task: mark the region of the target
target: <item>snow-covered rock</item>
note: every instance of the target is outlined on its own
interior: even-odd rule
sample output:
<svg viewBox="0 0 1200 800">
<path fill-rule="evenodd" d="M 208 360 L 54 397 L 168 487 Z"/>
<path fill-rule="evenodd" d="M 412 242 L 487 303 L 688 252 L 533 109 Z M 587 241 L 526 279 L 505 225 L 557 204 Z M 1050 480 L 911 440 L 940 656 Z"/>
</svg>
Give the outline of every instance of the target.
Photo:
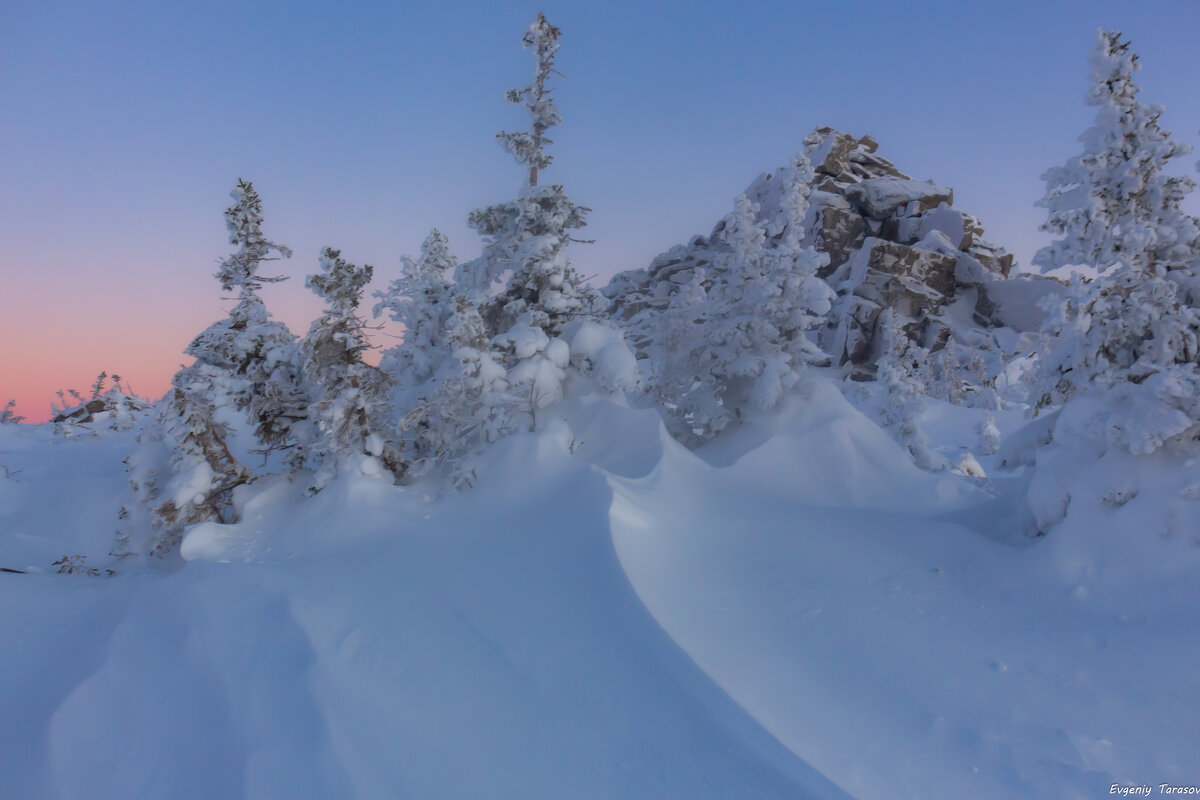
<svg viewBox="0 0 1200 800">
<path fill-rule="evenodd" d="M 805 139 L 806 153 L 814 168 L 809 210 L 802 223 L 801 240 L 829 259 L 817 271 L 840 296 L 818 340 L 835 364 L 848 362 L 859 377 L 870 377 L 879 353 L 877 323 L 882 308 L 893 308 L 908 336 L 918 345 L 937 351 L 950 336 L 977 345 L 987 338 L 979 334 L 1007 325 L 1020 331 L 1035 330 L 1040 317 L 1015 299 L 1045 294 L 1061 287 L 1052 280 L 1012 275 L 1013 256 L 985 240 L 982 225 L 972 215 L 953 207 L 953 191 L 932 181 L 913 180 L 876 153 L 878 145 L 871 137 L 856 137 L 822 127 Z M 658 256 L 648 268 L 618 274 L 604 291 L 618 321 L 664 312 L 675 295 L 703 270 L 702 286 L 707 290 L 719 278 L 714 272 L 732 248 L 724 220 L 707 236 L 699 236 Z M 781 169 L 760 175 L 744 193 L 758 208 L 758 219 L 771 241 L 787 235 L 790 226 L 780 202 L 788 171 Z"/>
<path fill-rule="evenodd" d="M 848 186 L 844 195 L 857 205 L 866 216 L 883 219 L 896 215 L 902 210 L 908 218 L 916 215 L 937 208 L 940 204 L 953 204 L 953 191 L 930 181 L 921 181 L 891 176 L 884 176 L 865 180 Z"/>
</svg>

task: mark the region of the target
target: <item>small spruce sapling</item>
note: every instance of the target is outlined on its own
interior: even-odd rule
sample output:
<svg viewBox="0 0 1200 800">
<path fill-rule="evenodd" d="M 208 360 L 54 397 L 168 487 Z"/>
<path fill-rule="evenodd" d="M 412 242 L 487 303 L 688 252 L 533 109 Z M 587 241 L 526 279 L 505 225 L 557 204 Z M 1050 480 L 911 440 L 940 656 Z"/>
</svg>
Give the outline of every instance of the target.
<svg viewBox="0 0 1200 800">
<path fill-rule="evenodd" d="M 19 424 L 23 422 L 26 417 L 17 415 L 15 410 L 16 404 L 15 399 L 10 399 L 0 412 L 0 424 Z"/>
<path fill-rule="evenodd" d="M 949 468 L 949 462 L 930 448 L 928 438 L 919 425 L 919 416 L 922 408 L 921 397 L 927 394 L 929 352 L 911 341 L 890 307 L 880 314 L 876 327 L 880 334 L 880 354 L 876 362 L 876 379 L 882 391 L 881 422 L 909 452 L 918 467 L 928 470 L 943 470 Z"/>
</svg>

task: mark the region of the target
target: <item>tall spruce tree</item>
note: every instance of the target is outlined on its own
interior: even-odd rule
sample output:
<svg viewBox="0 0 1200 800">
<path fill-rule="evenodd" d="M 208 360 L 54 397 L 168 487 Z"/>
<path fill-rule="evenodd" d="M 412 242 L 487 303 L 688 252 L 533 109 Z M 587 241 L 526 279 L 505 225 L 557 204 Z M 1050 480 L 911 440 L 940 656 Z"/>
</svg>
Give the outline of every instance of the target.
<svg viewBox="0 0 1200 800">
<path fill-rule="evenodd" d="M 524 108 L 530 119 L 529 131 L 498 133 L 497 138 L 518 163 L 528 167 L 528 182 L 515 200 L 471 212 L 469 223 L 486 240 L 482 256 L 458 269 L 458 282 L 469 289 L 488 296 L 495 284 L 510 275 L 503 289 L 483 305 L 484 318 L 494 333 L 505 331 L 525 315 L 527 325 L 542 329 L 548 337 L 557 336 L 568 321 L 592 313 L 599 305 L 598 293 L 585 287 L 582 279 L 570 264 L 566 251 L 574 229 L 585 227 L 588 209 L 572 202 L 560 185 L 539 186 L 539 173 L 553 162 L 545 147 L 553 142 L 545 134 L 561 122 L 548 81 L 557 72 L 554 66 L 561 32 L 540 14 L 522 38 L 523 45 L 535 53 L 534 83 L 524 88 L 508 91 L 507 100 Z"/>
<path fill-rule="evenodd" d="M 1095 123 L 1082 137 L 1084 153 L 1045 173 L 1048 193 L 1039 204 L 1049 210 L 1044 229 L 1059 237 L 1035 256 L 1035 263 L 1047 269 L 1072 264 L 1092 269 L 1094 276 L 1075 275 L 1066 293 L 1047 307 L 1046 328 L 1053 344 L 1043 360 L 1043 386 L 1038 408 L 1066 402 L 1077 394 L 1103 391 L 1108 437 L 1136 452 L 1151 452 L 1173 439 L 1193 436 L 1200 428 L 1200 368 L 1197 364 L 1200 317 L 1194 295 L 1198 232 L 1197 221 L 1181 210 L 1181 201 L 1196 185 L 1190 178 L 1169 176 L 1163 171 L 1169 161 L 1189 151 L 1158 126 L 1162 106 L 1140 104 L 1133 74 L 1141 65 L 1119 33 L 1101 30 L 1091 56 L 1092 73 L 1088 104 L 1099 106 Z"/>
<path fill-rule="evenodd" d="M 571 265 L 567 253 L 572 231 L 584 226 L 588 209 L 573 203 L 560 185 L 539 185 L 540 172 L 553 161 L 546 148 L 551 142 L 546 132 L 561 122 L 548 81 L 557 71 L 554 66 L 561 31 L 540 14 L 521 40 L 536 55 L 533 84 L 507 92 L 507 100 L 524 108 L 531 122 L 528 131 L 499 133 L 497 139 L 519 164 L 528 167 L 527 182 L 515 200 L 472 212 L 468 220 L 486 242 L 481 257 L 460 266 L 455 275 L 461 291 L 469 292 L 507 371 L 510 396 L 524 397 L 530 426 L 536 426 L 539 411 L 556 403 L 562 398 L 562 380 L 569 362 L 569 349 L 559 337 L 569 323 L 594 314 L 602 303 L 599 293 L 589 288 Z"/>
<path fill-rule="evenodd" d="M 1158 123 L 1165 108 L 1157 104 L 1142 104 L 1137 98 L 1141 90 L 1134 82 L 1134 73 L 1142 69 L 1138 58 L 1119 32 L 1100 30 L 1090 56 L 1091 84 L 1085 102 L 1098 108 L 1093 126 L 1080 136 L 1084 151 L 1043 174 L 1048 193 L 1036 204 L 1049 212 L 1041 229 L 1058 238 L 1035 255 L 1033 263 L 1047 270 L 1065 266 L 1087 266 L 1103 272 L 1117 268 L 1142 275 L 1160 274 L 1194 264 L 1196 241 L 1200 233 L 1196 220 L 1181 210 L 1181 202 L 1196 185 L 1190 177 L 1169 175 L 1164 171 L 1172 160 L 1192 151 L 1188 145 L 1174 140 Z"/>
<path fill-rule="evenodd" d="M 282 323 L 271 320 L 257 292 L 264 283 L 282 280 L 260 274 L 262 263 L 291 255 L 291 250 L 268 240 L 262 232 L 262 202 L 250 181 L 239 180 L 232 194 L 234 204 L 225 211 L 227 230 L 237 251 L 221 261 L 216 276 L 225 292 L 237 291 L 237 301 L 226 318 L 211 325 L 189 344 L 185 352 L 195 360 L 174 375 L 171 394 L 161 407 L 157 421 L 140 434 L 138 447 L 126 462 L 136 502 L 123 513 L 127 523 L 118 534 L 119 549 L 165 555 L 175 551 L 186 526 L 208 520 L 233 521 L 232 489 L 251 480 L 253 474 L 236 458 L 230 446 L 230 411 L 248 412 L 260 443 L 268 449 L 294 443 L 293 422 L 303 416 L 307 400 L 299 377 L 294 338 Z"/>
</svg>

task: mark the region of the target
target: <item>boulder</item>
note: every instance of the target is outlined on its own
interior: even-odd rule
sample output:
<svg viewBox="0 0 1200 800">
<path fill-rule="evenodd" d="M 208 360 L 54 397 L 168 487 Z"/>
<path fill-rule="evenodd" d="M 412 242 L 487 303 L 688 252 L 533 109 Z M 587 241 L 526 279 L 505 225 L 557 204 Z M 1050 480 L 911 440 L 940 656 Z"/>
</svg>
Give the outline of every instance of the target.
<svg viewBox="0 0 1200 800">
<path fill-rule="evenodd" d="M 957 259 L 953 256 L 874 238 L 868 238 L 856 258 L 856 268 L 852 271 L 851 280 L 857 283 L 868 283 L 872 274 L 911 279 L 925 288 L 947 297 L 953 295 L 956 286 L 955 273 Z M 923 289 L 919 293 L 928 297 L 928 293 Z M 853 274 L 861 269 L 861 275 Z"/>
<path fill-rule="evenodd" d="M 844 173 L 848 170 L 850 153 L 858 146 L 858 141 L 848 134 L 841 133 L 829 128 L 819 128 L 805 140 L 807 145 L 811 139 L 818 143 L 809 153 L 810 162 L 817 175 L 836 176 Z"/>
<path fill-rule="evenodd" d="M 76 408 L 63 411 L 52 419 L 52 423 L 60 423 L 69 420 L 79 423 L 85 423 L 92 422 L 95 415 L 111 409 L 111 402 L 102 397 L 91 400 Z"/>
<path fill-rule="evenodd" d="M 877 323 L 882 311 L 882 305 L 866 298 L 852 295 L 845 298 L 841 308 L 842 314 L 838 328 L 826 347 L 831 351 L 835 363 L 863 364 L 869 361 Z"/>
<path fill-rule="evenodd" d="M 882 219 L 895 215 L 902 208 L 907 216 L 937 208 L 942 203 L 953 204 L 953 191 L 930 181 L 921 181 L 889 176 L 867 179 L 846 188 L 845 196 L 859 207 L 867 216 Z"/>
<path fill-rule="evenodd" d="M 814 222 L 815 248 L 829 255 L 829 262 L 818 274 L 824 279 L 831 274 L 862 246 L 866 236 L 866 225 L 864 220 L 844 197 L 834 194 L 814 193 L 812 200 L 816 212 Z"/>
</svg>

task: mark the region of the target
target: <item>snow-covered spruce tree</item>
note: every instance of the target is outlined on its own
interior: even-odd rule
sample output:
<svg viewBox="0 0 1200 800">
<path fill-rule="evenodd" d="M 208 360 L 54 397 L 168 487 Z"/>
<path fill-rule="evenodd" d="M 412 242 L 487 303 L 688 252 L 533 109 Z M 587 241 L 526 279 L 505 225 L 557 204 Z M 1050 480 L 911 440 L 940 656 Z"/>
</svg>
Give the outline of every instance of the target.
<svg viewBox="0 0 1200 800">
<path fill-rule="evenodd" d="M 1165 175 L 1168 161 L 1189 151 L 1158 126 L 1161 106 L 1140 104 L 1132 73 L 1140 68 L 1136 56 L 1116 32 L 1102 31 L 1091 55 L 1092 85 L 1087 102 L 1100 107 L 1094 125 L 1082 137 L 1084 153 L 1045 173 L 1048 193 L 1039 204 L 1049 210 L 1044 229 L 1059 237 L 1035 256 L 1034 262 L 1046 269 L 1076 264 L 1096 271 L 1095 277 L 1073 276 L 1069 290 L 1047 307 L 1046 326 L 1052 344 L 1043 361 L 1043 388 L 1037 408 L 1060 404 L 1081 393 L 1104 393 L 1108 439 L 1140 453 L 1151 452 L 1174 438 L 1193 438 L 1200 430 L 1200 369 L 1197 365 L 1200 320 L 1194 292 L 1197 253 L 1197 221 L 1180 210 L 1181 200 L 1195 187 L 1192 179 Z"/>
<path fill-rule="evenodd" d="M 654 316 L 654 327 L 644 330 L 646 355 L 652 370 L 646 388 L 650 402 L 664 410 L 666 424 L 676 438 L 689 445 L 698 445 L 730 424 L 732 415 L 724 405 L 720 380 L 714 367 L 715 353 L 707 346 L 706 334 L 714 307 L 705 288 L 706 270 L 696 269 L 688 282 L 672 295 L 665 310 Z"/>
<path fill-rule="evenodd" d="M 375 293 L 379 300 L 373 310 L 376 317 L 385 311 L 405 328 L 403 343 L 385 352 L 379 367 L 403 386 L 418 386 L 432 377 L 445 353 L 445 326 L 455 307 L 449 277 L 458 263 L 449 248 L 449 239 L 435 228 L 422 244 L 420 256 L 415 259 L 403 257 L 403 274 L 391 283 L 386 291 Z"/>
<path fill-rule="evenodd" d="M 159 533 L 153 540 L 151 555 L 163 556 L 177 550 L 183 530 L 189 525 L 204 521 L 233 522 L 232 489 L 251 480 L 250 472 L 231 454 L 228 442 L 230 432 L 228 426 L 214 418 L 215 408 L 202 402 L 208 382 L 198 374 L 181 371 L 176 377 L 169 405 L 164 411 L 162 437 L 170 456 L 170 477 L 160 489 L 154 503 L 153 512 Z"/>
<path fill-rule="evenodd" d="M 1166 175 L 1165 167 L 1173 159 L 1191 152 L 1190 146 L 1174 140 L 1158 123 L 1164 107 L 1157 104 L 1143 104 L 1137 99 L 1140 89 L 1133 81 L 1133 74 L 1141 68 L 1139 61 L 1119 32 L 1101 30 L 1090 56 L 1091 86 L 1085 102 L 1099 108 L 1093 126 L 1080 136 L 1084 152 L 1043 173 L 1048 193 L 1036 204 L 1049 212 L 1041 229 L 1058 238 L 1035 255 L 1032 263 L 1047 270 L 1065 266 L 1088 266 L 1103 272 L 1119 265 L 1143 275 L 1183 268 L 1194 264 L 1196 241 L 1200 233 L 1196 220 L 1181 210 L 1181 202 L 1196 184 L 1190 177 Z"/>
<path fill-rule="evenodd" d="M 479 309 L 468 294 L 458 294 L 453 298 L 454 306 L 445 328 L 445 343 L 450 357 L 442 360 L 437 376 L 430 383 L 432 389 L 401 422 L 398 429 L 409 477 L 419 477 L 440 464 L 457 488 L 464 488 L 474 481 L 469 459 L 486 445 L 494 442 L 513 430 L 512 417 L 518 412 L 519 402 L 508 390 L 507 372 L 492 344 Z"/>
<path fill-rule="evenodd" d="M 569 347 L 560 337 L 571 323 L 593 316 L 601 306 L 600 294 L 587 287 L 571 265 L 566 251 L 573 231 L 584 226 L 587 209 L 572 202 L 560 185 L 538 186 L 539 173 L 553 161 L 545 147 L 551 143 L 546 131 L 561 122 L 547 81 L 553 73 L 560 32 L 540 14 L 523 36 L 523 46 L 534 51 L 536 64 L 533 84 L 523 89 L 510 91 L 506 99 L 523 107 L 531 120 L 529 131 L 500 133 L 496 138 L 529 171 L 527 183 L 515 200 L 472 212 L 468 221 L 486 241 L 481 257 L 460 266 L 455 277 L 461 291 L 471 292 L 507 372 L 510 395 L 525 398 L 527 413 L 517 427 L 536 427 L 539 412 L 557 403 L 563 395 L 562 382 L 570 361 Z M 493 287 L 499 283 L 502 288 L 492 295 Z"/>
<path fill-rule="evenodd" d="M 990 369 L 979 346 L 966 351 L 951 334 L 943 342 L 940 349 L 930 348 L 931 360 L 927 390 L 929 396 L 955 405 L 994 410 L 1001 408 L 1001 399 L 995 387 L 997 377 Z M 996 358 L 997 366 L 1003 366 Z"/>
<path fill-rule="evenodd" d="M 552 76 L 561 32 L 540 14 L 522 38 L 525 47 L 534 51 L 536 62 L 533 84 L 507 92 L 507 100 L 524 108 L 530 119 L 529 131 L 499 133 L 496 137 L 520 164 L 528 167 L 528 182 L 515 200 L 471 212 L 469 223 L 486 240 L 482 256 L 459 267 L 456 277 L 459 285 L 487 297 L 495 284 L 511 274 L 501 291 L 482 305 L 482 314 L 493 333 L 506 331 L 524 317 L 523 325 L 540 329 L 548 337 L 558 336 L 568 321 L 593 313 L 600 305 L 598 293 L 584 286 L 583 280 L 571 266 L 566 251 L 573 230 L 584 227 L 588 209 L 572 202 L 560 185 L 538 186 L 539 173 L 553 162 L 545 147 L 552 143 L 545 133 L 561 121 L 547 80 Z"/>
<path fill-rule="evenodd" d="M 236 487 L 249 482 L 253 476 L 229 450 L 230 426 L 215 418 L 216 408 L 209 402 L 214 384 L 206 369 L 194 365 L 178 371 L 172 381 L 173 388 L 151 413 L 157 415 L 139 432 L 137 448 L 124 460 L 134 500 L 123 507 L 113 555 L 147 554 L 161 558 L 177 551 L 186 527 L 203 521 L 234 522 L 232 493 Z"/>
<path fill-rule="evenodd" d="M 996 453 L 999 448 L 1002 438 L 999 430 L 995 424 L 994 414 L 989 411 L 986 415 L 977 425 L 976 430 L 979 439 L 978 446 L 980 451 L 989 455 Z"/>
<path fill-rule="evenodd" d="M 825 356 L 806 334 L 828 314 L 835 293 L 816 274 L 828 257 L 802 245 L 812 177 L 812 169 L 804 155 L 798 155 L 789 166 L 781 205 L 786 214 L 771 232 L 758 220 L 758 207 L 743 195 L 737 198 L 734 212 L 726 219 L 720 235 L 728 248 L 713 272 L 709 287 L 691 286 L 685 297 L 672 298 L 661 332 L 652 335 L 672 338 L 672 347 L 653 346 L 652 367 L 660 403 L 678 417 L 676 427 L 692 442 L 710 438 L 750 409 L 766 410 L 774 407 L 799 379 L 806 365 L 825 360 Z"/>
<path fill-rule="evenodd" d="M 292 256 L 289 248 L 267 240 L 262 231 L 262 202 L 252 183 L 240 178 L 232 194 L 235 203 L 224 212 L 231 242 L 239 249 L 221 261 L 216 276 L 225 292 L 238 292 L 237 302 L 227 318 L 211 325 L 190 344 L 186 351 L 212 383 L 210 402 L 218 407 L 228 402 L 248 414 L 260 444 L 267 449 L 294 446 L 293 425 L 304 417 L 309 400 L 303 380 L 295 337 L 283 323 L 271 319 L 258 293 L 263 284 L 285 280 L 260 274 L 263 263 Z"/>
<path fill-rule="evenodd" d="M 946 469 L 950 466 L 946 459 L 930 449 L 928 439 L 920 426 L 918 418 L 921 410 L 921 398 L 928 394 L 929 372 L 929 353 L 910 339 L 901 326 L 891 308 L 886 308 L 880 315 L 877 325 L 881 333 L 880 352 L 876 364 L 876 379 L 881 392 L 880 420 L 883 426 L 892 431 L 897 441 L 907 448 L 917 466 L 927 470 Z"/>
<path fill-rule="evenodd" d="M 294 423 L 304 417 L 308 398 L 301 381 L 295 339 L 282 323 L 271 320 L 257 292 L 264 283 L 282 279 L 260 275 L 262 263 L 291 255 L 290 249 L 267 240 L 262 230 L 262 202 L 250 181 L 239 180 L 232 194 L 235 203 L 225 210 L 226 224 L 237 251 L 221 261 L 216 276 L 225 292 L 238 291 L 238 300 L 227 318 L 211 325 L 191 342 L 185 352 L 195 360 L 174 375 L 171 393 L 160 406 L 158 421 L 141 432 L 137 447 L 126 461 L 136 501 L 123 508 L 124 524 L 118 534 L 117 552 L 145 552 L 163 556 L 176 550 L 186 525 L 209 520 L 233 522 L 232 490 L 254 477 L 231 452 L 229 419 L 239 411 L 248 412 L 258 440 L 267 449 L 295 444 Z"/>
<path fill-rule="evenodd" d="M 381 371 L 362 361 L 362 353 L 369 348 L 363 321 L 356 313 L 365 287 L 371 278 L 373 269 L 369 264 L 360 267 L 345 261 L 338 250 L 325 247 L 320 258 L 320 272 L 307 277 L 306 286 L 327 302 L 326 312 L 314 322 L 301 344 L 305 374 L 316 387 L 316 399 L 310 411 L 311 429 L 306 445 L 308 461 L 317 473 L 309 490 L 317 492 L 339 473 L 339 465 L 351 462 L 364 473 L 380 474 L 386 469 L 398 474 L 403 468 L 383 436 L 388 406 L 386 398 L 387 378 Z"/>
</svg>

